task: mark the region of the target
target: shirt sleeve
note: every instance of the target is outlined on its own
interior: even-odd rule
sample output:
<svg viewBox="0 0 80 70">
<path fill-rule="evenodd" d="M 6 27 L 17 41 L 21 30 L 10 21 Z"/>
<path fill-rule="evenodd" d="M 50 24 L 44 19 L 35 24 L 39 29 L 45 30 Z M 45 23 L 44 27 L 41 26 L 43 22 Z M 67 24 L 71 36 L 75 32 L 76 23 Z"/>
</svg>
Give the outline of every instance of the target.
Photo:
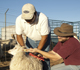
<svg viewBox="0 0 80 70">
<path fill-rule="evenodd" d="M 59 41 L 53 49 L 54 52 L 58 52 L 56 51 L 59 50 L 60 48 L 60 43 Z"/>
<path fill-rule="evenodd" d="M 78 45 L 78 43 L 72 39 L 73 40 L 70 40 L 64 43 L 62 47 L 61 45 L 61 47 L 58 51 L 57 49 L 57 53 L 62 57 L 64 58 L 62 59 L 65 59 L 71 55 L 73 53 L 75 52 L 73 51 L 76 51 L 78 47 L 77 43 Z"/>
<path fill-rule="evenodd" d="M 21 35 L 23 30 L 21 25 L 21 21 L 19 17 L 16 19 L 16 27 L 15 25 L 16 29 L 15 27 L 16 31 L 16 34 Z"/>
<path fill-rule="evenodd" d="M 42 19 L 41 26 L 41 35 L 46 35 L 50 33 L 50 27 L 48 22 L 48 18 L 46 17 L 43 21 Z"/>
</svg>

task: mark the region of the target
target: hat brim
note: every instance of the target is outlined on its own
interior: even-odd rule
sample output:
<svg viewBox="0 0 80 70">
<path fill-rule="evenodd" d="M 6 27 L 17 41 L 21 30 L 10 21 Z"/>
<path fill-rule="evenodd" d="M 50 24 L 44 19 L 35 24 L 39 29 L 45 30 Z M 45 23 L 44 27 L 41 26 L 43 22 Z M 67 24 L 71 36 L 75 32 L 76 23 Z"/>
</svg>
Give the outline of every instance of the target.
<svg viewBox="0 0 80 70">
<path fill-rule="evenodd" d="M 54 33 L 58 36 L 73 36 L 77 34 L 73 33 L 62 33 L 59 31 L 60 27 L 58 27 L 54 29 Z"/>
<path fill-rule="evenodd" d="M 29 14 L 22 13 L 22 17 L 21 15 L 22 19 L 24 19 L 29 20 L 33 18 L 34 13 L 27 13 Z"/>
</svg>

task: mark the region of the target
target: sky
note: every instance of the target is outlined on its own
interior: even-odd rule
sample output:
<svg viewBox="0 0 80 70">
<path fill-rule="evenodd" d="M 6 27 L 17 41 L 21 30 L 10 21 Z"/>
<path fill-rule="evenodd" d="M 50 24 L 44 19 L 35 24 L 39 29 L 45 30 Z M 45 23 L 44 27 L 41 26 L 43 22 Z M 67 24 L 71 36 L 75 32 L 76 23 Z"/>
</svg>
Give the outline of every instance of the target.
<svg viewBox="0 0 80 70">
<path fill-rule="evenodd" d="M 44 13 L 49 19 L 57 20 L 70 21 L 74 22 L 79 21 L 80 21 L 80 0 L 0 0 L 0 11 L 1 9 L 0 13 L 5 13 L 8 8 L 10 9 L 7 11 L 7 14 L 10 14 L 15 16 L 15 17 L 19 16 L 22 12 L 21 13 L 22 9 L 22 6 L 27 3 L 30 3 L 34 5 L 37 11 Z M 8 19 L 11 20 L 16 21 L 11 18 Z M 2 20 L 1 16 L 0 19 L 1 20 Z"/>
</svg>

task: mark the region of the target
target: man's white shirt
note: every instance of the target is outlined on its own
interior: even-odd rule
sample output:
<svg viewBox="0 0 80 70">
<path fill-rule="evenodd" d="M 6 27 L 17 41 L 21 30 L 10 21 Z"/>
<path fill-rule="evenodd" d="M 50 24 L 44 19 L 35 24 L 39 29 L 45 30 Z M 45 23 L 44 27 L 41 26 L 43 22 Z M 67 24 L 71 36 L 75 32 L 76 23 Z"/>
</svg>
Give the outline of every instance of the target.
<svg viewBox="0 0 80 70">
<path fill-rule="evenodd" d="M 48 18 L 42 13 L 40 13 L 39 16 L 38 23 L 36 24 L 31 24 L 27 23 L 24 19 L 21 18 L 21 15 L 17 17 L 16 22 L 16 34 L 21 35 L 23 33 L 28 37 L 33 40 L 38 41 L 36 40 L 41 40 L 41 36 L 44 35 L 48 35 L 50 32 L 50 27 L 48 22 Z"/>
</svg>

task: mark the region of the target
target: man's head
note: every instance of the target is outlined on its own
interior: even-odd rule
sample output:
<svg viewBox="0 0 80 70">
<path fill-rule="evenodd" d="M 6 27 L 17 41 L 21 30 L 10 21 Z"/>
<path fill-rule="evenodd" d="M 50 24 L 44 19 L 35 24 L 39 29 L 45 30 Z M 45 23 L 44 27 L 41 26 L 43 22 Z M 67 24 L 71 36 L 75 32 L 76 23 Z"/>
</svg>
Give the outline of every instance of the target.
<svg viewBox="0 0 80 70">
<path fill-rule="evenodd" d="M 73 33 L 73 26 L 66 23 L 64 23 L 60 26 L 62 27 L 58 27 L 54 29 L 54 33 L 58 36 L 58 41 L 63 42 L 64 42 L 70 38 L 71 37 L 77 34 Z"/>
<path fill-rule="evenodd" d="M 70 37 L 74 37 L 72 36 L 58 36 L 58 41 L 63 43 L 69 39 Z"/>
<path fill-rule="evenodd" d="M 28 3 L 26 4 L 22 7 L 22 19 L 26 20 L 29 24 L 30 23 L 34 22 L 36 16 L 36 12 L 35 8 L 32 4 Z"/>
</svg>

